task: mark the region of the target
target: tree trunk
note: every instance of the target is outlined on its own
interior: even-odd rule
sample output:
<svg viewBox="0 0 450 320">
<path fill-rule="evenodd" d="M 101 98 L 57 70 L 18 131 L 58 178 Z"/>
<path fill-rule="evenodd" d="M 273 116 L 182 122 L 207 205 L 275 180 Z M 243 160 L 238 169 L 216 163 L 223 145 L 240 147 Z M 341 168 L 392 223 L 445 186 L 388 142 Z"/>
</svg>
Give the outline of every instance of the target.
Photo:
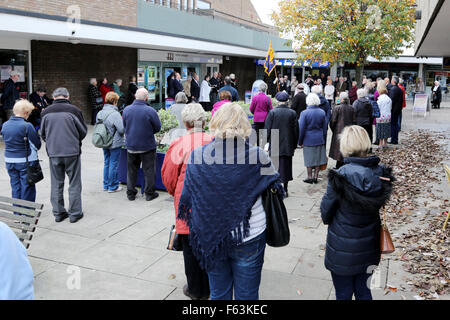
<svg viewBox="0 0 450 320">
<path fill-rule="evenodd" d="M 356 72 L 355 81 L 357 81 L 358 88 L 359 87 L 361 87 L 362 83 L 364 67 L 364 64 L 360 64 L 362 65 L 356 66 Z"/>
</svg>

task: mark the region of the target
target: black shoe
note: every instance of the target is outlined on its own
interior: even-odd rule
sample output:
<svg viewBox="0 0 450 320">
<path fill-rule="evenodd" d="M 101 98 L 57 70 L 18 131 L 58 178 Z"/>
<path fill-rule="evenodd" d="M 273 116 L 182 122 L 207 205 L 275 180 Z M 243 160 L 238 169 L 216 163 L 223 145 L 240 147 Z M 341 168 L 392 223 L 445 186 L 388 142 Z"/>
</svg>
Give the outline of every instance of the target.
<svg viewBox="0 0 450 320">
<path fill-rule="evenodd" d="M 127 197 L 129 201 L 134 201 L 136 198 L 136 196 L 134 195 L 128 195 Z"/>
<path fill-rule="evenodd" d="M 318 183 L 318 179 L 314 178 L 313 181 L 314 184 L 317 184 Z"/>
<path fill-rule="evenodd" d="M 74 216 L 70 216 L 70 223 L 75 223 L 81 219 L 82 219 L 84 215 L 82 214 L 80 215 Z"/>
<path fill-rule="evenodd" d="M 199 300 L 203 298 L 197 297 L 193 295 L 189 292 L 188 285 L 186 285 L 188 284 L 184 285 L 183 290 L 183 294 L 193 300 Z"/>
<path fill-rule="evenodd" d="M 151 193 L 153 194 L 147 195 L 146 196 L 146 201 L 152 201 L 152 200 L 157 198 L 160 195 L 156 192 Z"/>
<path fill-rule="evenodd" d="M 55 216 L 55 222 L 59 223 L 60 222 L 61 222 L 67 218 L 69 217 L 68 213 L 64 213 L 62 214 L 61 214 L 57 216 Z"/>
<path fill-rule="evenodd" d="M 306 179 L 302 181 L 309 184 L 313 184 L 313 181 L 315 180 L 311 179 Z"/>
</svg>

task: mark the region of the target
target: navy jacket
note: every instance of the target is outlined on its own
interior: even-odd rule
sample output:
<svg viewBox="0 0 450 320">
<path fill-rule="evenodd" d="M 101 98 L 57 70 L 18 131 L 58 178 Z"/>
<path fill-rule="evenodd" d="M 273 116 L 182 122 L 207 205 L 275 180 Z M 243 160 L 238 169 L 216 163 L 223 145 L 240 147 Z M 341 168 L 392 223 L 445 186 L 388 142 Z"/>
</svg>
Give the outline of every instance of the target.
<svg viewBox="0 0 450 320">
<path fill-rule="evenodd" d="M 26 122 L 24 118 L 20 117 L 12 116 L 8 121 L 4 123 L 1 131 L 5 144 L 5 158 L 24 158 L 31 155 L 31 150 L 28 146 L 26 154 L 26 150 L 24 138 L 26 134 L 31 143 L 39 150 L 41 146 L 41 141 L 32 124 L 28 122 Z"/>
<path fill-rule="evenodd" d="M 223 91 L 228 91 L 230 92 L 232 96 L 232 102 L 239 101 L 239 95 L 237 90 L 230 85 L 226 85 L 220 89 L 219 92 L 219 93 Z"/>
<path fill-rule="evenodd" d="M 305 146 L 318 146 L 326 144 L 326 139 L 328 127 L 328 124 L 325 112 L 317 106 L 308 106 L 307 109 L 301 112 L 299 122 L 299 139 L 298 144 Z"/>
<path fill-rule="evenodd" d="M 17 88 L 17 84 L 12 81 L 14 80 L 9 79 L 4 82 L 4 88 L 3 93 L 1 97 L 1 102 L 3 105 L 3 110 L 6 110 L 13 109 L 14 103 L 15 105 L 16 100 L 19 100 L 19 92 Z"/>
<path fill-rule="evenodd" d="M 123 115 L 123 123 L 125 131 L 125 141 L 127 149 L 133 151 L 151 151 L 156 149 L 156 142 L 154 134 L 161 130 L 161 123 L 156 111 L 144 101 L 140 100 L 135 100 L 132 105 L 127 106 L 124 110 Z"/>
<path fill-rule="evenodd" d="M 380 229 L 381 223 L 379 210 L 389 198 L 392 190 L 391 182 L 385 182 L 378 177 L 382 176 L 394 180 L 390 169 L 379 165 L 380 159 L 376 156 L 365 158 L 344 158 L 345 165 L 336 171 L 329 170 L 329 181 L 326 193 L 322 200 L 320 208 L 323 222 L 329 225 L 326 245 L 325 268 L 338 275 L 347 276 L 366 273 L 369 266 L 378 265 L 380 260 Z"/>
<path fill-rule="evenodd" d="M 175 98 L 176 94 L 183 91 L 184 89 L 182 84 L 181 81 L 180 81 L 176 79 L 172 79 L 169 81 L 171 81 L 168 94 L 170 98 Z"/>
</svg>

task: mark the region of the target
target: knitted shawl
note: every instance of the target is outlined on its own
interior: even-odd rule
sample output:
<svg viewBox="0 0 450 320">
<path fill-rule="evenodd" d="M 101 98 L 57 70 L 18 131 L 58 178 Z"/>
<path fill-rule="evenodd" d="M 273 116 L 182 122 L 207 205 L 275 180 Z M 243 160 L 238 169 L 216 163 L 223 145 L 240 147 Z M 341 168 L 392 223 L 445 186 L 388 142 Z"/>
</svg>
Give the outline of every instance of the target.
<svg viewBox="0 0 450 320">
<path fill-rule="evenodd" d="M 225 140 L 216 138 L 209 144 L 198 148 L 193 151 L 186 169 L 186 174 L 179 204 L 179 210 L 177 218 L 187 222 L 190 230 L 190 244 L 194 253 L 203 269 L 207 271 L 212 270 L 217 262 L 226 259 L 230 251 L 235 245 L 240 244 L 249 233 L 249 221 L 252 208 L 258 198 L 267 188 L 272 187 L 282 190 L 278 175 L 269 157 L 262 149 L 250 145 L 242 139 L 229 139 Z"/>
</svg>

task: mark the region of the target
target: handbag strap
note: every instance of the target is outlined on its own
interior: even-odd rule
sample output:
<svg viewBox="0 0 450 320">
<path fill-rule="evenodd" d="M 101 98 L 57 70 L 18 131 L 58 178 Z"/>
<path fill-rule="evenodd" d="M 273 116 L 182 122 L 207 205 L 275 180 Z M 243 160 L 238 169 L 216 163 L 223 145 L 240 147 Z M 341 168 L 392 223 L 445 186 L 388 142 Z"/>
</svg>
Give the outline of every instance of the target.
<svg viewBox="0 0 450 320">
<path fill-rule="evenodd" d="M 29 147 L 27 131 L 25 122 L 24 124 L 24 129 L 25 133 L 24 136 L 25 150 L 26 156 L 26 160 L 27 168 L 29 164 L 28 157 L 28 147 Z"/>
</svg>

